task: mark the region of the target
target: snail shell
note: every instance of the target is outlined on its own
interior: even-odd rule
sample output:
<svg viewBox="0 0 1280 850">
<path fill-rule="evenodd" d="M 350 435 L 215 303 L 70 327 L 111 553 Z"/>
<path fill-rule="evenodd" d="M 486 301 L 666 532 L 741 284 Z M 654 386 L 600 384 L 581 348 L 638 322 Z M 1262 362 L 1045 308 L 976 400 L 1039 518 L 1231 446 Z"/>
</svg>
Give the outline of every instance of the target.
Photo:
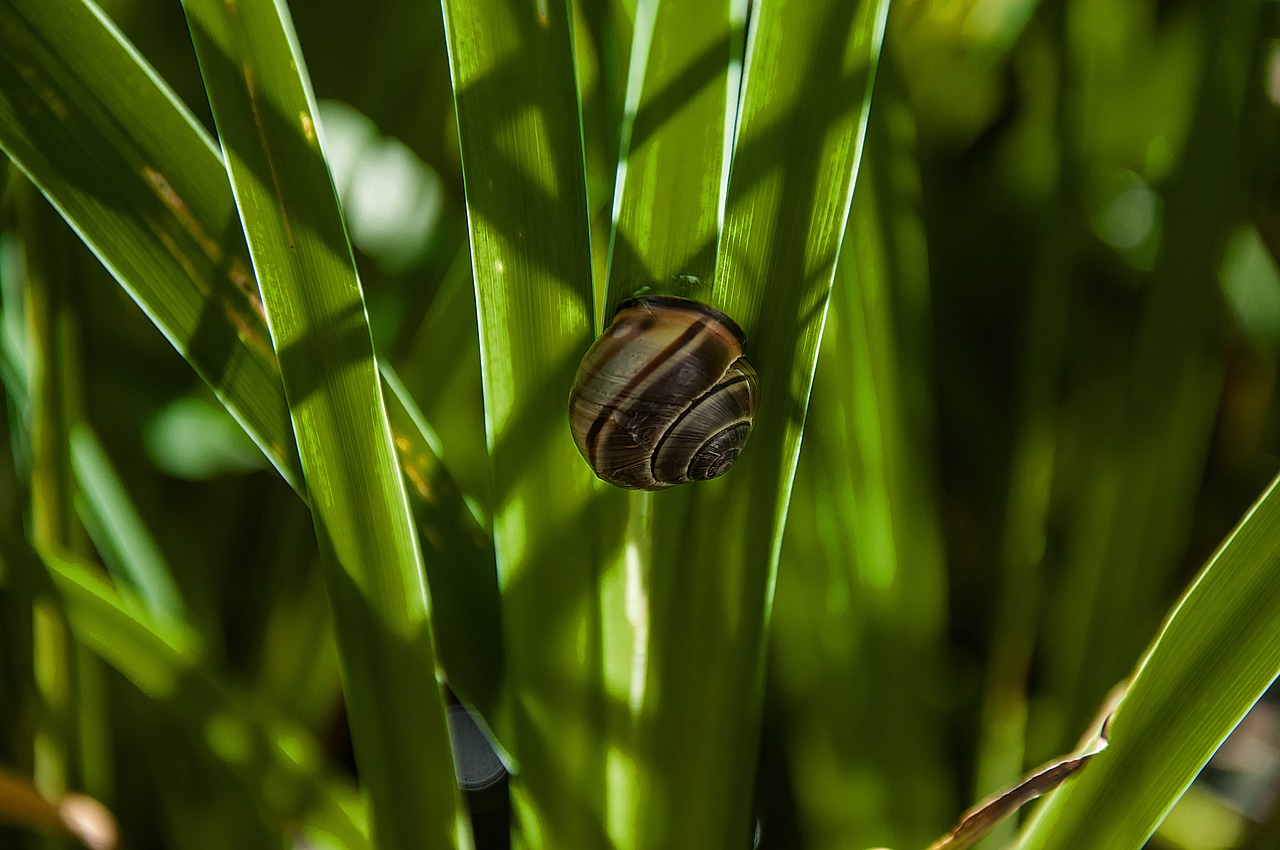
<svg viewBox="0 0 1280 850">
<path fill-rule="evenodd" d="M 570 427 L 579 451 L 599 477 L 623 488 L 657 490 L 685 482 L 719 477 L 731 467 L 749 434 L 759 402 L 758 374 L 743 356 L 744 333 L 730 317 L 698 301 L 670 296 L 641 296 L 622 302 L 607 330 L 596 340 L 583 359 L 569 400 Z"/>
</svg>

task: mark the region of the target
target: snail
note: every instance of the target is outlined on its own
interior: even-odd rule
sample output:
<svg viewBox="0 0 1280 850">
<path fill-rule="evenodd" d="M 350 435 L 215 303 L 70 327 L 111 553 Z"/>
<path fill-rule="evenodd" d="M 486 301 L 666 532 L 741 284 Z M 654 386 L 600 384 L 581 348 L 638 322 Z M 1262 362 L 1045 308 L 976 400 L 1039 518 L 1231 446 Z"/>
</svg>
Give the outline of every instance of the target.
<svg viewBox="0 0 1280 850">
<path fill-rule="evenodd" d="M 659 490 L 690 481 L 712 479 L 725 473 L 735 461 L 751 430 L 759 399 L 758 374 L 743 356 L 744 332 L 725 314 L 700 302 L 673 296 L 645 295 L 622 302 L 611 324 L 584 355 L 569 401 L 570 429 L 579 451 L 600 478 L 625 489 Z"/>
</svg>

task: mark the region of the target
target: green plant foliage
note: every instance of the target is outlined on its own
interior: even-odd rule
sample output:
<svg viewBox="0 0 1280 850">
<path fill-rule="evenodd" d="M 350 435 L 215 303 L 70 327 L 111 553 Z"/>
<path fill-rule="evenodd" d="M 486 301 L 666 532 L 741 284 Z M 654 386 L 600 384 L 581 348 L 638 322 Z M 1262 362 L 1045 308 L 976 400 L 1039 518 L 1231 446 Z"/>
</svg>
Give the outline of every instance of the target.
<svg viewBox="0 0 1280 850">
<path fill-rule="evenodd" d="M 1113 743 L 1078 780 L 1057 793 L 1030 824 L 1020 848 L 1066 848 L 1087 841 L 1104 848 L 1140 848 L 1212 754 L 1280 672 L 1280 551 L 1276 549 L 1277 502 L 1274 483 L 1226 542 L 1175 609 L 1165 627 L 1140 664 L 1111 725 Z"/>
<path fill-rule="evenodd" d="M 185 357 L 205 378 L 291 483 L 298 481 L 297 459 L 282 395 L 276 389 L 275 365 L 241 231 L 227 224 L 235 220 L 234 204 L 212 143 L 188 112 L 94 6 L 81 3 L 33 4 L 6 4 L 3 27 L 6 84 L 2 86 L 5 152 L 53 202 Z M 202 321 L 202 314 L 212 309 L 227 315 L 224 323 Z"/>
<path fill-rule="evenodd" d="M 55 595 L 68 626 L 87 648 L 96 653 L 147 696 L 175 706 L 195 733 L 206 736 L 205 744 L 219 757 L 248 797 L 278 808 L 277 816 L 289 820 L 300 819 L 305 828 L 326 833 L 345 847 L 368 847 L 364 818 L 355 789 L 339 778 L 322 775 L 319 744 L 304 731 L 253 706 L 248 697 L 227 683 L 210 667 L 199 638 L 184 624 L 165 625 L 137 611 L 138 601 L 111 588 L 92 565 L 50 554 L 40 555 L 21 542 L 0 539 L 0 555 L 15 584 L 33 595 Z"/>
<path fill-rule="evenodd" d="M 879 120 L 871 124 L 851 214 L 860 224 L 843 246 L 821 351 L 793 503 L 783 546 L 775 605 L 770 686 L 775 714 L 788 718 L 777 733 L 785 743 L 785 762 L 775 768 L 790 768 L 807 828 L 817 846 L 836 845 L 843 834 L 866 835 L 868 843 L 897 847 L 925 846 L 947 815 L 947 784 L 943 779 L 938 691 L 942 667 L 938 638 L 945 624 L 943 554 L 930 475 L 930 409 L 920 390 L 928 385 L 928 280 L 918 213 L 919 183 L 913 124 L 891 77 L 877 84 L 875 107 Z M 847 677 L 829 678 L 831 668 L 851 671 Z M 865 723 L 849 725 L 850 716 L 865 718 Z M 867 795 L 867 785 L 885 790 Z"/>
<path fill-rule="evenodd" d="M 0 731 L 0 824 L 0 847 L 55 847 L 36 827 L 78 792 L 101 800 L 128 848 L 413 847 L 744 850 L 825 850 L 919 850 L 949 832 L 970 805 L 1071 752 L 1117 683 L 1127 683 L 1103 749 L 1037 807 L 999 823 L 977 850 L 1262 850 L 1276 845 L 1272 684 L 1280 672 L 1280 404 L 1280 187 L 1275 3 L 1081 0 L 722 0 L 259 2 L 202 0 L 0 0 Z M 733 317 L 759 379 L 759 409 L 748 444 L 722 479 L 630 494 L 597 479 L 573 445 L 565 408 L 582 356 L 625 299 L 642 292 L 698 299 Z M 936 846 L 971 845 L 982 815 Z"/>
<path fill-rule="evenodd" d="M 253 437 L 259 437 L 259 446 L 292 487 L 301 490 L 296 451 L 279 372 L 258 293 L 250 293 L 251 304 L 238 309 L 250 263 L 242 231 L 234 228 L 217 254 L 225 268 L 210 270 L 207 278 L 192 271 L 200 256 L 182 254 L 181 232 L 221 233 L 235 204 L 224 168 L 207 137 L 148 66 L 90 4 L 58 1 L 15 10 L 6 20 L 19 45 L 52 43 L 60 49 L 39 54 L 45 65 L 27 66 L 28 73 L 47 72 L 52 78 L 45 96 L 63 95 L 70 104 L 86 99 L 94 108 L 82 126 L 55 119 L 46 108 L 13 109 L 7 116 L 5 149 L 76 227 L 88 244 Z M 455 686 L 480 706 L 494 700 L 499 649 L 492 635 L 496 604 L 492 590 L 492 555 L 427 435 L 404 416 L 396 418 L 395 442 L 408 476 L 420 537 L 443 556 L 428 561 L 439 608 L 453 608 L 449 595 L 455 591 L 468 599 L 460 605 L 471 612 L 457 634 L 446 628 L 438 637 L 446 664 L 455 651 L 471 658 L 456 665 Z M 92 198 L 84 199 L 81 188 L 106 177 L 126 182 L 140 209 L 149 209 L 158 190 L 153 173 L 183 175 L 183 185 L 191 183 L 193 197 L 210 199 L 206 205 L 185 200 L 166 209 L 156 222 L 98 214 Z M 142 126 L 136 113 L 152 116 L 165 132 L 141 137 L 137 163 L 110 163 L 96 171 L 76 155 L 77 144 L 109 157 L 119 128 Z M 72 158 L 62 166 L 43 158 L 30 136 L 32 125 L 42 120 L 44 131 L 63 143 L 50 147 Z M 68 181 L 68 170 L 89 167 L 89 176 Z M 162 258 L 131 266 L 139 254 Z M 160 190 L 161 202 L 184 198 Z M 262 363 L 263 369 L 235 367 L 235 363 Z M 172 145 L 174 137 L 188 139 L 185 147 Z M 77 36 L 94 49 L 76 48 Z M 166 176 L 159 188 L 176 185 Z"/>
</svg>

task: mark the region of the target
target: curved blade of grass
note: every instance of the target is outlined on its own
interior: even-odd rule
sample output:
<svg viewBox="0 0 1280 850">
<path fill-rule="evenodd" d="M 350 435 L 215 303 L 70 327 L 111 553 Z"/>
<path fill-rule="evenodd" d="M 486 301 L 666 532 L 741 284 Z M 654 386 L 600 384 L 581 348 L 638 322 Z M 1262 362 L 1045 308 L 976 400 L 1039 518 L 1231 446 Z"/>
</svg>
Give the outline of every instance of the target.
<svg viewBox="0 0 1280 850">
<path fill-rule="evenodd" d="M 39 188 L 243 426 L 289 483 L 297 488 L 301 480 L 287 412 L 234 205 L 218 155 L 196 121 L 93 4 L 75 0 L 1 0 L 0 5 L 0 147 Z"/>
<path fill-rule="evenodd" d="M 758 4 L 750 27 L 743 95 L 711 302 L 739 321 L 748 333 L 747 352 L 761 376 L 761 407 L 750 442 L 728 475 L 719 480 L 654 496 L 653 543 L 652 610 L 649 690 L 670 715 L 685 719 L 656 745 L 646 764 L 665 781 L 665 814 L 681 846 L 738 848 L 749 843 L 753 781 L 763 685 L 764 645 L 778 554 L 828 295 L 851 201 L 886 5 L 880 2 L 797 2 Z"/>
<path fill-rule="evenodd" d="M 225 4 L 211 0 L 189 0 L 184 6 L 261 289 L 293 423 L 334 616 L 335 634 L 343 664 L 349 720 L 361 777 L 370 795 L 374 841 L 383 848 L 452 848 L 470 843 L 456 788 L 429 624 L 422 561 L 388 423 L 362 295 L 333 186 L 315 131 L 315 106 L 286 10 L 281 4 Z"/>
<path fill-rule="evenodd" d="M 1103 850 L 1134 850 L 1140 848 L 1238 722 L 1280 674 L 1280 491 L 1277 479 L 1236 527 L 1174 610 L 1139 667 L 1111 725 L 1109 749 L 1093 760 L 1082 775 L 1054 793 L 1034 815 L 1019 846 L 1020 850 L 1061 850 L 1086 846 Z"/>
<path fill-rule="evenodd" d="M 487 505 L 488 467 L 483 424 L 475 301 L 468 255 L 463 254 L 433 302 L 418 339 L 398 371 L 384 360 L 380 361 L 388 417 L 412 498 L 412 505 L 428 565 L 428 581 L 433 601 L 432 614 L 438 654 L 454 691 L 493 723 L 500 696 L 504 659 L 493 541 L 482 505 Z M 398 376 L 409 372 L 408 381 L 421 389 L 422 397 L 412 398 Z M 463 493 L 463 480 L 472 485 Z M 449 436 L 439 437 L 436 427 Z"/>
<path fill-rule="evenodd" d="M 491 538 L 489 514 L 490 467 L 485 434 L 480 349 L 470 250 L 467 244 L 450 265 L 414 339 L 398 365 L 398 371 L 407 385 L 418 388 L 415 401 L 441 441 L 440 457 L 463 490 L 487 538 Z M 486 547 L 492 556 L 492 539 Z M 446 369 L 441 369 L 441 362 L 450 364 Z"/>
<path fill-rule="evenodd" d="M 0 535 L 0 558 L 13 584 L 31 598 L 53 597 L 79 643 L 91 650 L 147 695 L 173 704 L 190 728 L 206 739 L 252 799 L 271 803 L 282 820 L 302 819 L 308 825 L 337 838 L 347 848 L 371 848 L 354 789 L 324 771 L 320 747 L 307 732 L 281 719 L 264 716 L 244 693 L 214 675 L 208 667 L 197 633 L 179 622 L 159 622 L 143 612 L 143 607 L 109 585 L 95 566 L 52 553 L 37 553 L 24 541 Z"/>
<path fill-rule="evenodd" d="M 70 436 L 71 461 L 82 496 L 77 505 L 80 516 L 115 580 L 130 589 L 143 603 L 148 613 L 157 620 L 182 622 L 184 607 L 170 569 L 155 539 L 144 522 L 95 433 L 82 423 L 72 429 Z"/>
<path fill-rule="evenodd" d="M 571 20 L 566 3 L 513 4 L 504 0 L 445 0 L 444 11 L 464 176 L 479 319 L 486 426 L 492 469 L 492 506 L 510 695 L 503 742 L 518 763 L 513 782 L 514 847 L 608 847 L 603 820 L 603 765 L 598 566 L 612 556 L 603 546 L 622 525 L 621 500 L 612 494 L 593 499 L 594 479 L 572 444 L 566 422 L 567 397 L 579 359 L 590 341 L 593 307 L 583 151 L 571 48 Z"/>
<path fill-rule="evenodd" d="M 92 4 L 81 0 L 0 0 L 0 146 L 31 178 L 145 312 L 211 387 L 284 477 L 304 498 L 292 425 L 225 168 L 208 137 L 164 83 Z M 434 608 L 457 609 L 457 599 L 484 600 L 493 581 L 492 557 L 486 544 L 460 558 L 457 549 L 435 550 L 442 529 L 466 528 L 472 520 L 461 499 L 443 498 L 457 489 L 443 464 L 428 462 L 433 450 L 416 428 L 394 430 L 406 473 L 420 475 L 411 488 L 420 537 L 432 555 L 427 562 Z M 501 654 L 495 605 L 471 610 L 467 630 L 438 629 L 439 654 L 455 690 L 486 712 L 497 689 Z M 475 652 L 494 662 L 472 666 L 469 659 Z"/>
</svg>

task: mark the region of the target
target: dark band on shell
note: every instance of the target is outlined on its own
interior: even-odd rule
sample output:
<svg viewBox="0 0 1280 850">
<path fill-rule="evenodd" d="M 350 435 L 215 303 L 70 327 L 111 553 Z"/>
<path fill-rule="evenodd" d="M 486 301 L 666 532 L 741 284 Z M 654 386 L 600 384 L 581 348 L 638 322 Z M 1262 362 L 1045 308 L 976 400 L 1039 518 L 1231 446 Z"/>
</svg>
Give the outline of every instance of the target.
<svg viewBox="0 0 1280 850">
<path fill-rule="evenodd" d="M 744 333 L 727 315 L 701 302 L 670 296 L 640 296 L 621 303 L 611 324 L 584 357 L 570 397 L 570 425 L 577 447 L 599 477 L 623 488 L 656 490 L 689 481 L 716 478 L 731 466 L 748 437 L 758 404 L 758 375 L 743 355 Z"/>
</svg>

